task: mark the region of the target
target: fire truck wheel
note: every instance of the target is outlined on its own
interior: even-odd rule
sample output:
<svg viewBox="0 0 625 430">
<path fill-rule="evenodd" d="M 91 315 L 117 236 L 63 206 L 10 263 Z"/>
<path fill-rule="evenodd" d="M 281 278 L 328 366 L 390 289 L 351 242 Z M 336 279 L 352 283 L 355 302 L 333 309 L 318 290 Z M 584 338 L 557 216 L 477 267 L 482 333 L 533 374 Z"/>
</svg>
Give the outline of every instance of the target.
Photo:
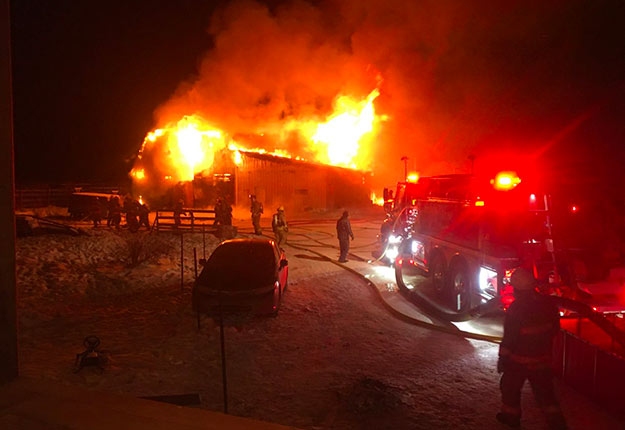
<svg viewBox="0 0 625 430">
<path fill-rule="evenodd" d="M 463 261 L 456 261 L 451 266 L 448 275 L 447 289 L 448 293 L 450 307 L 456 312 L 464 312 L 470 308 L 471 294 L 471 285 L 469 273 L 466 263 Z"/>
<path fill-rule="evenodd" d="M 435 253 L 431 258 L 429 266 L 429 271 L 433 288 L 436 294 L 437 294 L 441 297 L 445 289 L 445 282 L 446 266 L 444 257 L 439 253 Z"/>
</svg>

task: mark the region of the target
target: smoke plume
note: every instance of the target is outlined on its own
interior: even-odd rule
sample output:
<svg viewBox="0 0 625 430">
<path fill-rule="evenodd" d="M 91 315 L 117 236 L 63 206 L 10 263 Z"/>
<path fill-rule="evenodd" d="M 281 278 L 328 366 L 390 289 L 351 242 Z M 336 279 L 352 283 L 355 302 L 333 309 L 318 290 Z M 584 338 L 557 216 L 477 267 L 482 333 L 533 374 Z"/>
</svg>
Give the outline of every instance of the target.
<svg viewBox="0 0 625 430">
<path fill-rule="evenodd" d="M 575 134 L 604 109 L 611 109 L 614 90 L 623 91 L 620 70 L 625 57 L 622 44 L 606 45 L 603 37 L 623 41 L 616 18 L 609 18 L 613 3 L 606 2 L 607 12 L 598 7 L 589 10 L 587 2 L 546 2 L 506 1 L 460 2 L 447 0 L 413 1 L 331 0 L 274 2 L 233 1 L 215 11 L 208 31 L 214 43 L 199 62 L 196 76 L 179 86 L 176 94 L 156 111 L 157 126 L 178 120 L 182 115 L 199 114 L 214 127 L 239 135 L 266 133 L 283 137 L 271 145 L 305 156 L 306 148 L 297 137 L 283 134 L 288 121 L 311 119 L 324 120 L 331 111 L 333 99 L 342 94 L 363 98 L 378 86 L 381 94 L 375 102 L 376 113 L 389 116 L 380 126 L 370 150 L 371 168 L 379 184 L 390 184 L 404 176 L 400 156 L 409 156 L 409 168 L 424 174 L 466 172 L 470 169 L 469 155 L 477 156 L 476 167 L 488 165 L 497 154 L 526 154 L 528 163 L 536 163 L 531 154 L 547 154 L 564 143 L 552 141 L 574 123 L 577 127 L 561 139 L 574 150 Z M 623 139 L 622 127 L 609 137 Z"/>
</svg>

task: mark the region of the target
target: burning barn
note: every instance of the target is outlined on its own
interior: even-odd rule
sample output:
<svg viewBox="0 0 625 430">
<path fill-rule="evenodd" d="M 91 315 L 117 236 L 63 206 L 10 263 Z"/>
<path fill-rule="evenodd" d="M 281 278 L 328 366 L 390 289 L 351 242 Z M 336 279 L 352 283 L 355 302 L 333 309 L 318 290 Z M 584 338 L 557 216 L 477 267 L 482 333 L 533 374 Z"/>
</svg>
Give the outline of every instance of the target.
<svg viewBox="0 0 625 430">
<path fill-rule="evenodd" d="M 370 173 L 351 167 L 344 167 L 318 162 L 307 161 L 299 157 L 293 157 L 284 151 L 272 152 L 262 149 L 247 149 L 251 144 L 248 139 L 238 137 L 237 142 L 218 131 L 199 126 L 195 123 L 185 122 L 173 130 L 158 130 L 148 135 L 132 172 L 135 195 L 140 195 L 153 207 L 170 207 L 178 200 L 183 198 L 185 206 L 202 207 L 212 206 L 218 197 L 225 198 L 234 206 L 247 207 L 250 201 L 249 196 L 254 193 L 269 211 L 282 204 L 292 213 L 364 206 L 370 203 L 369 197 Z M 246 140 L 245 148 L 240 142 Z"/>
<path fill-rule="evenodd" d="M 283 204 L 292 212 L 301 212 L 320 209 L 363 206 L 369 204 L 369 174 L 358 170 L 314 163 L 254 151 L 234 150 L 229 157 L 224 157 L 224 164 L 215 163 L 214 183 L 229 183 L 228 194 L 231 202 L 238 206 L 245 206 L 249 204 L 249 195 L 254 194 L 269 209 Z"/>
</svg>

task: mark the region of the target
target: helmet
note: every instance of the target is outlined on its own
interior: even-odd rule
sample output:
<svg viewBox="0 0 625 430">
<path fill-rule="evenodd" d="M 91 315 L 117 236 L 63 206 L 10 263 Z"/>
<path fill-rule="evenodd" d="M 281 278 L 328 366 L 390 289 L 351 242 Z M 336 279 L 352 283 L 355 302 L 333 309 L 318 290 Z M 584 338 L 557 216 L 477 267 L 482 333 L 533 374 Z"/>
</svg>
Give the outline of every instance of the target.
<svg viewBox="0 0 625 430">
<path fill-rule="evenodd" d="M 514 271 L 510 279 L 510 283 L 515 290 L 524 291 L 529 291 L 535 289 L 537 285 L 537 281 L 536 280 L 531 272 L 524 268 L 518 268 L 514 270 Z"/>
<path fill-rule="evenodd" d="M 277 210 L 280 212 L 284 212 L 285 208 L 284 210 L 284 206 L 279 206 Z"/>
</svg>

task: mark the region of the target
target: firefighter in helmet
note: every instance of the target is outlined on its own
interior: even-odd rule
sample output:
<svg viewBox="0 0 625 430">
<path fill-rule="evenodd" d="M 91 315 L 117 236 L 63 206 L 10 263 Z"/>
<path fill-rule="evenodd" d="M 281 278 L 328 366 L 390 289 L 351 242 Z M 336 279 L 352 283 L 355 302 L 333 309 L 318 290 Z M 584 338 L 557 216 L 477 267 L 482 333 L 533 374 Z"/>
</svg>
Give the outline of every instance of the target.
<svg viewBox="0 0 625 430">
<path fill-rule="evenodd" d="M 545 413 L 549 427 L 553 429 L 564 430 L 567 426 L 554 392 L 552 371 L 551 367 L 553 339 L 559 330 L 560 326 L 558 309 L 548 296 L 536 292 L 537 283 L 531 272 L 523 268 L 517 268 L 512 274 L 510 282 L 514 290 L 515 301 L 509 306 L 504 323 L 504 334 L 500 346 L 497 370 L 502 374 L 500 386 L 502 394 L 502 410 L 496 415 L 497 420 L 511 427 L 519 427 L 521 415 L 521 390 L 526 380 L 530 382 L 537 403 Z"/>
<path fill-rule="evenodd" d="M 174 224 L 174 228 L 177 229 L 181 226 L 181 216 L 184 215 L 186 216 L 186 213 L 183 208 L 184 204 L 184 200 L 180 198 L 174 206 L 173 210 Z"/>
<path fill-rule="evenodd" d="M 284 211 L 284 207 L 280 206 L 275 213 L 272 218 L 272 228 L 275 235 L 276 241 L 281 250 L 287 241 L 288 225 L 285 216 Z"/>
<path fill-rule="evenodd" d="M 250 195 L 251 204 L 250 209 L 252 221 L 254 229 L 254 235 L 261 235 L 262 233 L 260 222 L 261 215 L 263 214 L 264 209 L 262 203 L 256 199 L 256 195 Z"/>
<path fill-rule="evenodd" d="M 341 218 L 338 220 L 336 225 L 337 235 L 339 241 L 340 251 L 339 262 L 347 262 L 347 255 L 349 250 L 350 244 L 350 237 L 353 241 L 354 237 L 350 224 L 348 211 L 344 211 Z"/>
</svg>

